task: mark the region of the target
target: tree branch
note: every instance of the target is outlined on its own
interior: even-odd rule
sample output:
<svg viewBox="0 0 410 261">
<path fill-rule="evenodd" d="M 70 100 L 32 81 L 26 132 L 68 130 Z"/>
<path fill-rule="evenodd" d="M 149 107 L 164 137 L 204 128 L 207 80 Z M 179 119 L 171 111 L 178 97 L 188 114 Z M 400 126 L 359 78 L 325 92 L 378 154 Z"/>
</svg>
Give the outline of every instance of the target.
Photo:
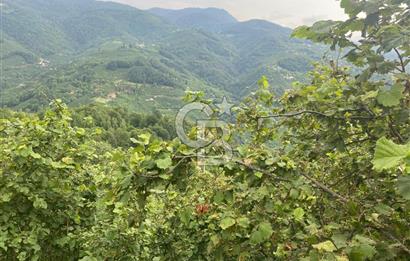
<svg viewBox="0 0 410 261">
<path fill-rule="evenodd" d="M 331 195 L 343 203 L 347 203 L 348 199 L 340 195 L 322 183 L 307 175 L 303 173 L 299 173 L 313 183 L 319 188 L 327 193 Z M 257 167 L 245 163 L 241 161 L 235 161 L 236 163 L 245 167 L 251 170 L 260 172 L 274 178 L 275 179 L 279 181 L 291 182 L 290 181 L 290 180 L 282 178 L 275 176 L 271 173 Z"/>
<path fill-rule="evenodd" d="M 327 186 L 311 177 L 310 176 L 303 173 L 300 173 L 301 175 L 313 183 L 319 188 L 325 192 L 329 194 L 343 203 L 347 203 L 348 201 L 348 199 L 340 195 L 331 189 Z"/>
<path fill-rule="evenodd" d="M 389 117 L 389 127 L 392 134 L 393 135 L 397 138 L 400 143 L 404 143 L 405 141 L 403 137 L 401 135 L 399 131 L 395 128 L 394 123 L 391 117 Z"/>
<path fill-rule="evenodd" d="M 394 50 L 398 56 L 398 57 L 400 61 L 401 66 L 401 70 L 399 70 L 403 73 L 406 73 L 406 68 L 403 57 L 402 56 L 396 47 L 395 49 L 394 47 Z"/>
<path fill-rule="evenodd" d="M 397 243 L 403 251 L 410 255 L 410 249 L 405 245 L 397 238 L 392 234 L 386 230 L 386 229 L 382 227 L 378 227 L 374 225 L 370 225 L 370 228 L 372 228 L 378 231 L 386 236 Z"/>
<path fill-rule="evenodd" d="M 285 114 L 280 114 L 264 116 L 260 116 L 256 117 L 259 119 L 276 118 L 289 118 L 298 116 L 306 114 L 310 114 L 315 115 L 326 118 L 331 118 L 340 120 L 344 120 L 347 118 L 345 117 L 340 117 L 316 111 L 310 110 L 303 110 L 303 111 Z M 377 118 L 377 116 L 376 116 L 370 115 L 372 116 L 353 116 L 348 118 L 353 119 L 359 120 L 360 119 L 365 120 L 369 120 Z M 361 111 L 363 110 L 357 109 L 348 109 L 350 110 L 341 111 L 344 112 Z"/>
</svg>

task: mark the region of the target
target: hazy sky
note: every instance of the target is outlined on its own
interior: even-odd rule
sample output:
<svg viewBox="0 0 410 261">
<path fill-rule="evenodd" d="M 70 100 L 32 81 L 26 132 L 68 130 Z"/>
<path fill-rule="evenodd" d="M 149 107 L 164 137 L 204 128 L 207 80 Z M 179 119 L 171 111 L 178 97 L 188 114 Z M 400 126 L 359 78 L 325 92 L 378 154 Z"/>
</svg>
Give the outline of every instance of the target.
<svg viewBox="0 0 410 261">
<path fill-rule="evenodd" d="M 340 2 L 336 0 L 110 0 L 113 1 L 128 4 L 142 9 L 146 9 L 154 7 L 159 7 L 177 9 L 188 7 L 216 7 L 225 9 L 239 20 L 246 20 L 254 18 L 266 19 L 289 27 L 293 27 L 304 24 L 311 25 L 314 21 L 326 19 L 341 19 L 345 16 L 339 6 Z"/>
</svg>

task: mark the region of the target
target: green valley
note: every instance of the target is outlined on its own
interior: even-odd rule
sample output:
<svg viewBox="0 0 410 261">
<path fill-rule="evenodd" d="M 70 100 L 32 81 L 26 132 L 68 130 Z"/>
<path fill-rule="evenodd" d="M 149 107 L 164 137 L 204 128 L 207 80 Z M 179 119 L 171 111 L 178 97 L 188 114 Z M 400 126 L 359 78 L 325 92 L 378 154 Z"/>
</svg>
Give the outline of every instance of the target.
<svg viewBox="0 0 410 261">
<path fill-rule="evenodd" d="M 4 74 L 1 83 L 1 106 L 31 111 L 38 111 L 52 99 L 62 98 L 64 102 L 76 106 L 93 102 L 108 103 L 127 107 L 136 111 L 159 109 L 165 111 L 171 111 L 181 106 L 180 100 L 185 90 L 202 90 L 212 97 L 228 96 L 236 100 L 256 89 L 256 81 L 263 75 L 276 84 L 276 89 L 280 94 L 292 81 L 300 79 L 310 67 L 310 61 L 320 59 L 321 48 L 307 42 L 290 38 L 291 30 L 265 21 L 256 20 L 245 22 L 239 22 L 225 11 L 217 9 L 189 9 L 170 12 L 158 9 L 143 11 L 119 4 L 89 0 L 68 2 L 63 0 L 50 1 L 38 0 L 3 0 L 2 5 L 2 46 L 0 55 Z"/>
</svg>

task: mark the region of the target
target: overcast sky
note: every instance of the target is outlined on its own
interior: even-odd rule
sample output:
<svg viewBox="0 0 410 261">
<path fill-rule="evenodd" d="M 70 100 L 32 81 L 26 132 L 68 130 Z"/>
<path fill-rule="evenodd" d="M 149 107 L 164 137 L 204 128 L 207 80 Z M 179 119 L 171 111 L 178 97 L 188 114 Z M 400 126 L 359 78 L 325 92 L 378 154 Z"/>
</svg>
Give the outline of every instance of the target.
<svg viewBox="0 0 410 261">
<path fill-rule="evenodd" d="M 340 19 L 344 18 L 343 11 L 339 8 L 340 2 L 336 0 L 110 0 L 113 1 L 128 4 L 141 9 L 146 9 L 154 7 L 159 7 L 175 9 L 179 9 L 189 7 L 216 7 L 225 9 L 239 20 L 248 20 L 254 18 L 269 20 L 289 27 L 293 27 L 304 24 L 309 25 L 318 20 L 331 19 Z"/>
</svg>

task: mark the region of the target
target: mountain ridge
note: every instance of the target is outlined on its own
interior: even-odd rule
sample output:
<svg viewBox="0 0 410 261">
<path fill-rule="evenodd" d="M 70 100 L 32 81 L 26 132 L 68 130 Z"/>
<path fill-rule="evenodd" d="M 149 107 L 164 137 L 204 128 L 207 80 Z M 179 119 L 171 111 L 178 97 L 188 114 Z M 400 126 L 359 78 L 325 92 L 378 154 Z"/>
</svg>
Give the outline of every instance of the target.
<svg viewBox="0 0 410 261">
<path fill-rule="evenodd" d="M 265 74 L 280 94 L 294 80 L 301 79 L 308 67 L 303 61 L 316 60 L 320 53 L 316 46 L 290 38 L 291 30 L 264 20 L 238 21 L 226 11 L 212 8 L 206 9 L 161 10 L 183 25 L 172 24 L 168 18 L 122 4 L 89 0 L 56 0 L 52 2 L 44 0 L 6 0 L 2 15 L 4 22 L 1 29 L 4 36 L 0 56 L 6 73 L 0 84 L 3 97 L 2 106 L 34 110 L 47 102 L 42 98 L 46 92 L 51 98 L 61 98 L 69 104 L 79 105 L 97 100 L 124 105 L 138 111 L 141 107 L 154 108 L 160 104 L 172 107 L 180 106 L 178 100 L 185 90 L 203 90 L 212 96 L 228 95 L 233 98 L 239 98 L 255 89 L 254 83 Z"/>
<path fill-rule="evenodd" d="M 192 28 L 202 29 L 214 32 L 218 32 L 238 22 L 239 21 L 230 14 L 230 13 L 223 9 L 213 8 L 195 8 L 173 9 L 156 8 L 148 9 L 147 11 L 151 13 L 161 17 L 179 27 Z"/>
</svg>

